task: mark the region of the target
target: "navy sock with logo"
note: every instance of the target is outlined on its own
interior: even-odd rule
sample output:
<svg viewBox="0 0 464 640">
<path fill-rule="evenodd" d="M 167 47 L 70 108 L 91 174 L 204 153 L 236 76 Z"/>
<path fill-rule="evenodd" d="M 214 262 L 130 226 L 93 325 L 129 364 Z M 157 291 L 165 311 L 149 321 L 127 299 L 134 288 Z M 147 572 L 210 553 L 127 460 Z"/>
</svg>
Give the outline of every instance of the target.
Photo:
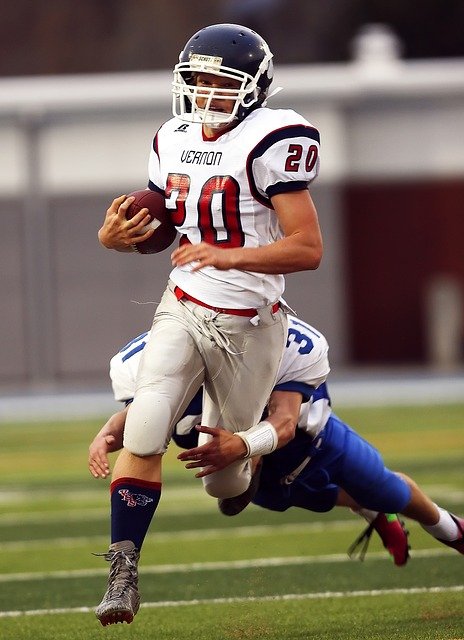
<svg viewBox="0 0 464 640">
<path fill-rule="evenodd" d="M 161 483 L 155 482 L 149 482 L 134 478 L 122 477 L 111 483 L 110 491 L 111 495 L 111 543 L 129 540 L 133 542 L 136 548 L 140 550 L 154 514 L 159 502 L 161 493 Z"/>
</svg>

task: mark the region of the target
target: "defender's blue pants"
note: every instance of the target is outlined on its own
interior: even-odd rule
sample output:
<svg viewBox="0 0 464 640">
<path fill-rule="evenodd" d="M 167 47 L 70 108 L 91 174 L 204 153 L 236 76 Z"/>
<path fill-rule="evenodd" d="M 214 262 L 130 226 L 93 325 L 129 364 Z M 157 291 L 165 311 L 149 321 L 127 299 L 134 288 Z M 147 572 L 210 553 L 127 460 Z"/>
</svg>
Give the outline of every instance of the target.
<svg viewBox="0 0 464 640">
<path fill-rule="evenodd" d="M 295 438 L 286 446 L 264 457 L 259 488 L 252 503 L 271 510 L 284 511 L 293 506 L 319 512 L 329 511 L 335 506 L 340 486 L 344 489 L 360 506 L 385 513 L 397 513 L 402 511 L 410 501 L 411 491 L 407 483 L 386 467 L 378 450 L 339 419 L 336 415 L 332 414 L 322 432 L 313 442 L 309 435 L 297 429 Z M 308 456 L 312 459 L 289 485 L 285 483 L 286 476 L 294 471 Z"/>
</svg>

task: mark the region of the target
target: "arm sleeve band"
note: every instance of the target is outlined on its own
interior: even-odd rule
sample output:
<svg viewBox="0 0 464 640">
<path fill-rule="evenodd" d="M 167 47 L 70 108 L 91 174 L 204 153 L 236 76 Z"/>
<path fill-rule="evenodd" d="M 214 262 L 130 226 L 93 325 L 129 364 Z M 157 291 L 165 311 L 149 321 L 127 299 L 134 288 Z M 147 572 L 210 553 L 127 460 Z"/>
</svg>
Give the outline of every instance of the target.
<svg viewBox="0 0 464 640">
<path fill-rule="evenodd" d="M 235 435 L 239 436 L 245 444 L 247 451 L 245 458 L 250 458 L 259 455 L 265 455 L 271 453 L 276 449 L 278 442 L 278 436 L 276 430 L 270 422 L 266 421 L 263 421 L 245 431 L 237 432 Z"/>
</svg>

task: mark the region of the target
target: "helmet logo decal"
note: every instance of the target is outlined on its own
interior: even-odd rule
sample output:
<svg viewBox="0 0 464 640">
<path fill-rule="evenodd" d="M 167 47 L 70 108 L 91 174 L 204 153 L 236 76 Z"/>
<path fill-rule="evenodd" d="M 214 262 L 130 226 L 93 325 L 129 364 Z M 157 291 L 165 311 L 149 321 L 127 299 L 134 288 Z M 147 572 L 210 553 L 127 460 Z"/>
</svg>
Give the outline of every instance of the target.
<svg viewBox="0 0 464 640">
<path fill-rule="evenodd" d="M 222 64 L 223 58 L 218 56 L 212 56 L 194 53 L 190 53 L 189 59 L 193 64 L 198 63 L 198 64 L 205 63 L 209 65 L 220 67 Z"/>
</svg>

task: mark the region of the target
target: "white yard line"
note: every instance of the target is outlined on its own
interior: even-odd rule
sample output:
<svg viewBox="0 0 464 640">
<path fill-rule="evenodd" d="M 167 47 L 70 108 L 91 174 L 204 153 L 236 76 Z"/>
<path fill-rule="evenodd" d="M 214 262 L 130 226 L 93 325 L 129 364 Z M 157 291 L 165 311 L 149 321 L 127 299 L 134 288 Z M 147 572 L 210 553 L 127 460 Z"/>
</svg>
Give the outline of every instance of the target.
<svg viewBox="0 0 464 640">
<path fill-rule="evenodd" d="M 0 530 L 2 527 L 40 524 L 38 525 L 57 523 L 63 523 L 63 520 L 77 522 L 90 522 L 109 518 L 109 506 L 85 509 L 78 508 L 78 509 L 71 508 L 64 517 L 63 511 L 38 511 L 26 513 L 19 513 L 17 512 L 0 514 Z M 163 516 L 187 515 L 191 514 L 200 515 L 209 515 L 213 513 L 217 513 L 217 502 L 207 496 L 205 501 L 187 498 L 171 499 L 169 503 L 163 502 L 158 509 L 157 513 Z"/>
<path fill-rule="evenodd" d="M 359 520 L 348 520 L 342 521 L 303 523 L 276 525 L 257 525 L 229 528 L 217 528 L 186 530 L 175 532 L 171 531 L 149 534 L 149 541 L 162 543 L 172 541 L 218 539 L 228 538 L 232 536 L 241 538 L 269 536 L 277 534 L 314 533 L 326 532 L 332 530 L 345 530 L 352 529 L 360 524 Z M 0 551 L 16 551 L 51 548 L 65 548 L 103 544 L 106 548 L 108 540 L 107 536 L 90 536 L 86 537 L 64 537 L 39 540 L 20 540 L 1 543 Z"/>
<path fill-rule="evenodd" d="M 156 565 L 140 567 L 143 574 L 159 574 L 186 573 L 197 571 L 235 570 L 252 568 L 330 563 L 339 563 L 354 562 L 345 554 L 325 554 L 327 555 L 247 559 L 232 561 L 217 561 Z M 108 568 L 99 569 L 83 569 L 66 571 L 30 572 L 7 574 L 0 575 L 0 583 L 55 579 L 71 579 L 85 577 L 94 577 L 108 574 Z M 449 555 L 454 552 L 447 549 L 425 549 L 412 552 L 412 558 L 422 558 L 437 557 Z M 369 553 L 369 559 L 391 560 L 390 556 L 383 551 Z"/>
<path fill-rule="evenodd" d="M 254 597 L 238 597 L 167 601 L 142 603 L 141 608 L 149 609 L 153 608 L 174 607 L 219 604 L 228 604 L 252 602 L 268 602 L 327 599 L 335 598 L 374 597 L 389 595 L 414 595 L 428 593 L 455 593 L 464 591 L 464 585 L 448 586 L 447 587 L 439 586 L 434 587 L 400 588 L 377 590 L 339 591 L 330 591 L 299 594 L 282 594 Z M 90 607 L 75 607 L 73 608 L 41 609 L 21 611 L 16 610 L 0 612 L 0 618 L 12 617 L 82 613 L 90 613 L 94 609 Z"/>
<path fill-rule="evenodd" d="M 197 487 L 192 488 L 176 488 L 163 491 L 163 500 L 160 504 L 159 514 L 166 515 L 186 515 L 191 512 L 197 515 L 216 513 L 218 504 L 209 496 L 200 494 Z M 35 511 L 31 513 L 21 512 L 12 512 L 0 514 L 0 527 L 5 526 L 30 524 L 63 523 L 63 511 Z M 434 485 L 425 485 L 421 487 L 433 500 L 440 501 L 446 500 L 448 503 L 460 505 L 464 500 L 464 492 L 453 485 L 440 484 Z M 94 508 L 74 508 L 66 514 L 66 520 L 79 522 L 86 521 L 90 522 L 104 518 L 108 518 L 108 506 Z M 31 495 L 29 491 L 17 492 L 0 491 L 0 503 L 7 502 L 30 501 Z M 94 499 L 95 493 L 85 494 L 90 502 Z M 46 492 L 43 496 L 49 498 L 50 493 Z M 68 501 L 70 493 L 65 494 Z M 259 509 L 252 504 L 250 508 Z M 75 499 L 82 499 L 82 494 Z"/>
<path fill-rule="evenodd" d="M 215 509 L 216 502 L 202 490 L 201 485 L 192 486 L 163 487 L 163 502 L 161 506 L 166 510 L 172 505 L 179 503 L 185 508 L 185 500 L 190 504 L 211 506 L 211 510 Z M 97 495 L 94 489 L 85 490 L 77 489 L 68 486 L 64 487 L 57 486 L 54 490 L 54 498 L 58 501 L 62 498 L 66 503 L 73 502 L 91 503 L 95 501 Z M 13 487 L 8 488 L 2 487 L 0 491 L 0 504 L 31 503 L 31 490 Z M 35 502 L 50 501 L 50 488 L 41 490 L 34 490 L 33 497 Z M 0 523 L 5 518 L 17 516 L 19 518 L 23 516 L 28 517 L 29 514 L 19 511 L 14 512 L 10 511 L 5 514 L 0 514 Z M 109 481 L 106 485 L 100 482 L 100 488 L 104 497 L 101 504 L 106 504 L 109 490 Z M 57 511 L 41 511 L 37 510 L 30 514 L 31 517 L 55 515 Z M 78 506 L 81 512 L 87 511 Z"/>
</svg>

